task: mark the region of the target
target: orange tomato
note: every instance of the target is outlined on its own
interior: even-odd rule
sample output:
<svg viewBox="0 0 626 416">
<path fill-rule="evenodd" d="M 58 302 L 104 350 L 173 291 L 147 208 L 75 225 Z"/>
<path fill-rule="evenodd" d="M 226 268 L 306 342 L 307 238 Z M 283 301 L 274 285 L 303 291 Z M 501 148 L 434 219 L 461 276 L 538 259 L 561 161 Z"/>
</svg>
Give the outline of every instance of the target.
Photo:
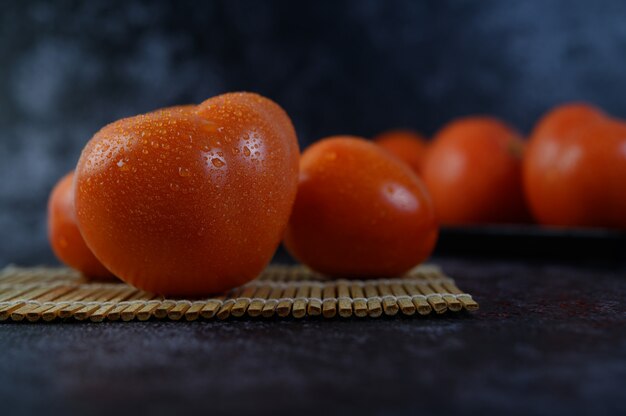
<svg viewBox="0 0 626 416">
<path fill-rule="evenodd" d="M 427 149 L 427 144 L 422 135 L 410 130 L 390 130 L 375 137 L 374 140 L 377 144 L 383 147 L 410 166 L 414 172 L 421 174 L 423 163 Z"/>
<path fill-rule="evenodd" d="M 74 199 L 73 172 L 70 172 L 57 183 L 51 192 L 48 203 L 48 238 L 54 253 L 61 262 L 83 273 L 86 277 L 95 278 L 109 278 L 114 277 L 97 259 L 86 245 L 78 227 L 74 206 Z"/>
<path fill-rule="evenodd" d="M 543 117 L 535 128 L 527 147 L 524 162 L 524 182 L 527 199 L 532 212 L 537 221 L 542 224 L 560 226 L 607 227 L 626 228 L 626 123 L 610 118 L 594 107 L 583 104 L 568 104 L 556 108 Z"/>
<path fill-rule="evenodd" d="M 499 120 L 488 117 L 468 117 L 453 121 L 438 132 L 430 146 L 423 169 L 423 179 L 432 197 L 437 217 L 442 224 L 451 225 L 461 225 L 487 223 L 513 223 L 527 220 L 527 212 L 524 201 L 521 170 L 523 145 L 522 139 L 516 131 Z"/>
<path fill-rule="evenodd" d="M 211 98 L 194 108 L 167 109 L 114 122 L 96 133 L 81 155 L 76 172 L 76 204 L 79 223 L 87 244 L 105 265 L 123 280 L 141 289 L 172 295 L 198 295 L 223 291 L 244 283 L 256 277 L 269 262 L 283 234 L 296 193 L 299 152 L 295 131 L 287 114 L 273 101 L 253 93 L 232 93 Z"/>
<path fill-rule="evenodd" d="M 326 275 L 350 278 L 386 277 L 401 275 L 430 255 L 437 239 L 438 229 L 430 199 L 419 178 L 404 164 L 391 155 L 365 139 L 347 136 L 337 136 L 322 140 L 314 144 L 302 154 L 298 192 L 289 224 L 285 236 L 285 246 L 292 255 L 311 268 Z"/>
<path fill-rule="evenodd" d="M 185 105 L 180 105 L 161 108 L 153 111 L 151 112 L 160 112 L 166 110 L 171 112 L 172 111 L 176 112 L 195 111 L 195 110 L 197 106 L 194 104 L 183 104 Z"/>
</svg>

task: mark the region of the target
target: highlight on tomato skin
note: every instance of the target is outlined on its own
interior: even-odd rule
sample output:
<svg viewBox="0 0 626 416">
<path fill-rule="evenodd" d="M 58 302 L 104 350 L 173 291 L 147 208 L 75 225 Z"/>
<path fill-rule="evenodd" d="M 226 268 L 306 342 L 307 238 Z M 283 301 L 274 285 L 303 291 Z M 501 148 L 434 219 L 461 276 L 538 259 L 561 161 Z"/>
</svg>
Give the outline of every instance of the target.
<svg viewBox="0 0 626 416">
<path fill-rule="evenodd" d="M 299 149 L 294 128 L 287 114 L 273 101 L 254 93 L 230 93 L 211 98 L 193 108 L 165 109 L 111 123 L 96 133 L 82 152 L 76 171 L 76 204 L 78 221 L 86 241 L 100 260 L 122 280 L 143 290 L 170 295 L 198 296 L 225 291 L 255 278 L 269 262 L 282 237 L 297 190 Z"/>
<path fill-rule="evenodd" d="M 412 130 L 405 129 L 387 130 L 373 138 L 374 142 L 384 148 L 409 165 L 416 174 L 421 174 L 428 146 L 428 144 L 422 135 Z"/>
<path fill-rule="evenodd" d="M 368 278 L 400 276 L 430 256 L 437 240 L 438 228 L 430 198 L 421 181 L 409 167 L 390 154 L 366 139 L 350 136 L 333 136 L 315 143 L 304 151 L 301 158 L 298 192 L 284 240 L 285 247 L 297 259 L 314 270 L 329 276 L 347 278 Z"/>
<path fill-rule="evenodd" d="M 483 116 L 470 116 L 451 121 L 438 132 L 429 146 L 422 176 L 433 200 L 437 217 L 441 224 L 458 226 L 480 224 L 505 223 L 526 223 L 530 219 L 524 197 L 522 182 L 522 160 L 524 149 L 524 143 L 520 134 L 511 127 L 496 118 Z"/>
<path fill-rule="evenodd" d="M 48 237 L 50 245 L 57 258 L 66 265 L 79 271 L 86 277 L 96 279 L 114 279 L 113 274 L 102 265 L 86 244 L 80 232 L 76 218 L 74 202 L 74 173 L 70 172 L 58 181 L 49 196 L 47 220 L 48 224 Z"/>
<path fill-rule="evenodd" d="M 524 184 L 527 199 L 534 217 L 541 224 L 549 226 L 572 227 L 601 227 L 626 229 L 626 149 L 626 122 L 610 117 L 594 106 L 582 103 L 572 103 L 559 106 L 551 110 L 539 120 L 533 131 L 528 144 L 524 161 Z"/>
</svg>

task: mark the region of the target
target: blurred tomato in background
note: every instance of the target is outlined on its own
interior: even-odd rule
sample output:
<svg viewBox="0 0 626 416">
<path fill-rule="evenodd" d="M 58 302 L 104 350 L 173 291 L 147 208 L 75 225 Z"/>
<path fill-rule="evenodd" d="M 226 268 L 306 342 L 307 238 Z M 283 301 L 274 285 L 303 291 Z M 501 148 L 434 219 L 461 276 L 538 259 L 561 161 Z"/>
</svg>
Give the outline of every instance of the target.
<svg viewBox="0 0 626 416">
<path fill-rule="evenodd" d="M 626 122 L 606 116 L 600 109 L 584 104 L 568 104 L 553 109 L 540 120 L 534 130 L 528 144 L 524 161 L 524 182 L 527 200 L 535 218 L 539 223 L 546 225 L 574 227 L 602 227 L 626 229 Z"/>
<path fill-rule="evenodd" d="M 446 125 L 436 134 L 427 154 L 423 170 L 424 181 L 432 197 L 438 220 L 445 225 L 460 225 L 498 223 L 514 223 L 526 221 L 528 217 L 523 194 L 521 175 L 522 158 L 524 143 L 519 133 L 507 124 L 495 118 L 483 116 L 474 116 L 454 120 Z"/>
<path fill-rule="evenodd" d="M 409 165 L 416 174 L 421 174 L 424 161 L 427 149 L 427 143 L 424 137 L 420 134 L 414 131 L 405 129 L 398 129 L 384 132 L 374 138 L 375 142 Z"/>
</svg>

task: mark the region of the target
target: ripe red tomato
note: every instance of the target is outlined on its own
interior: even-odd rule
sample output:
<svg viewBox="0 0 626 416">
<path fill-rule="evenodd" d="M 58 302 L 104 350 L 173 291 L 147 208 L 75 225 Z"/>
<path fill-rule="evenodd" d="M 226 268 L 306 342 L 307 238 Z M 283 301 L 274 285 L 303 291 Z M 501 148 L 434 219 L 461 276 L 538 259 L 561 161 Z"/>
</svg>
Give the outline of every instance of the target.
<svg viewBox="0 0 626 416">
<path fill-rule="evenodd" d="M 583 104 L 570 104 L 555 108 L 541 119 L 535 128 L 527 147 L 524 162 L 524 184 L 529 205 L 536 220 L 544 225 L 626 228 L 626 123 L 610 118 L 594 107 Z"/>
<path fill-rule="evenodd" d="M 437 217 L 442 224 L 451 225 L 461 225 L 487 223 L 512 223 L 525 221 L 528 216 L 522 189 L 521 164 L 523 145 L 522 139 L 517 132 L 499 120 L 488 117 L 468 117 L 453 121 L 437 133 L 429 149 L 423 171 L 423 179 L 432 197 Z"/>
<path fill-rule="evenodd" d="M 269 262 L 283 234 L 296 193 L 299 152 L 295 131 L 287 114 L 273 101 L 252 93 L 231 93 L 211 98 L 194 108 L 167 109 L 118 121 L 101 129 L 87 145 L 80 158 L 76 172 L 76 204 L 79 223 L 87 244 L 105 265 L 123 280 L 141 289 L 173 295 L 198 295 L 223 291 L 244 283 L 256 277 Z"/>
<path fill-rule="evenodd" d="M 383 147 L 410 166 L 415 173 L 420 174 L 421 172 L 427 149 L 427 144 L 423 137 L 419 134 L 410 130 L 390 130 L 375 137 L 374 140 L 377 144 Z"/>
<path fill-rule="evenodd" d="M 48 203 L 48 238 L 54 253 L 61 262 L 83 273 L 86 277 L 95 278 L 110 278 L 114 276 L 100 263 L 87 246 L 78 228 L 74 206 L 74 199 L 73 172 L 70 172 L 57 183 L 51 192 Z"/>
<path fill-rule="evenodd" d="M 285 245 L 292 255 L 311 268 L 326 275 L 350 278 L 386 277 L 401 275 L 428 257 L 434 248 L 438 232 L 430 199 L 420 180 L 408 166 L 367 140 L 348 136 L 336 136 L 315 143 L 304 152 L 301 159 L 298 191 L 291 218 L 285 236 Z"/>
</svg>

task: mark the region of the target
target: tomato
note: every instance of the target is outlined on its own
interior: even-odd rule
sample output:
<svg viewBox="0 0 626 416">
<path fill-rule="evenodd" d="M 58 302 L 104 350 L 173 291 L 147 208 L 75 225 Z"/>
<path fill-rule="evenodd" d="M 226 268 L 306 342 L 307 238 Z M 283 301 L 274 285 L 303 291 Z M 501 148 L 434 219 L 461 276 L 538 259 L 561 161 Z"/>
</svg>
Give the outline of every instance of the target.
<svg viewBox="0 0 626 416">
<path fill-rule="evenodd" d="M 123 280 L 141 289 L 171 295 L 199 295 L 223 291 L 242 284 L 256 277 L 269 262 L 284 232 L 296 194 L 299 152 L 295 131 L 287 114 L 272 100 L 250 93 L 232 93 L 211 98 L 194 108 L 167 109 L 118 121 L 106 126 L 95 135 L 83 151 L 76 170 L 76 203 L 78 220 L 87 244 L 105 265 Z"/>
<path fill-rule="evenodd" d="M 558 107 L 542 118 L 535 128 L 528 144 L 524 162 L 524 181 L 527 198 L 534 217 L 541 224 L 559 226 L 606 227 L 626 228 L 626 123 L 610 118 L 594 107 L 583 104 L 571 104 Z"/>
<path fill-rule="evenodd" d="M 181 105 L 173 106 L 162 108 L 152 111 L 152 112 L 157 113 L 166 110 L 172 112 L 180 112 L 191 111 L 195 111 L 195 110 L 197 106 L 194 104 L 184 104 L 186 105 Z"/>
<path fill-rule="evenodd" d="M 517 132 L 499 120 L 488 117 L 467 117 L 451 122 L 438 132 L 430 146 L 423 169 L 423 179 L 432 197 L 438 220 L 444 225 L 462 225 L 486 223 L 511 223 L 525 221 L 528 216 L 523 194 L 521 168 L 522 163 L 523 141 Z"/>
<path fill-rule="evenodd" d="M 347 136 L 336 136 L 316 142 L 304 152 L 301 159 L 298 191 L 291 218 L 285 234 L 285 246 L 292 255 L 311 268 L 326 275 L 349 278 L 390 277 L 402 274 L 428 257 L 434 248 L 438 233 L 431 201 L 419 178 L 403 163 L 374 144 L 364 139 Z"/>
<path fill-rule="evenodd" d="M 54 253 L 61 262 L 81 272 L 86 276 L 92 278 L 109 278 L 114 277 L 97 259 L 86 245 L 78 227 L 74 206 L 74 188 L 73 181 L 74 175 L 72 171 L 59 181 L 52 190 L 48 203 L 48 238 Z"/>
<path fill-rule="evenodd" d="M 423 137 L 417 133 L 409 130 L 390 130 L 375 137 L 374 140 L 377 144 L 383 147 L 410 166 L 417 175 L 421 173 L 422 168 L 427 148 L 427 144 Z"/>
</svg>

